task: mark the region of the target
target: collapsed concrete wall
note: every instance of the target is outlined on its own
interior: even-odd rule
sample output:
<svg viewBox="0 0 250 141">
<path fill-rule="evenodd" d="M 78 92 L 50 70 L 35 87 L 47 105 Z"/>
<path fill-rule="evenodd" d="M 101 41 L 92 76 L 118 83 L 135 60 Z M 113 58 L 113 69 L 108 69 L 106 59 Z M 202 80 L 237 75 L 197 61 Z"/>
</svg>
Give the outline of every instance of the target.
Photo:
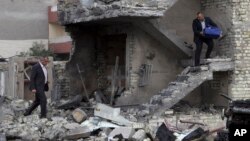
<svg viewBox="0 0 250 141">
<path fill-rule="evenodd" d="M 66 24 L 83 22 L 94 21 L 103 19 L 107 19 L 121 17 L 145 17 L 149 18 L 162 16 L 165 10 L 173 5 L 177 0 L 122 0 L 75 0 L 69 1 L 63 0 L 59 0 L 58 4 L 58 8 L 59 20 L 62 24 L 66 25 Z"/>
</svg>

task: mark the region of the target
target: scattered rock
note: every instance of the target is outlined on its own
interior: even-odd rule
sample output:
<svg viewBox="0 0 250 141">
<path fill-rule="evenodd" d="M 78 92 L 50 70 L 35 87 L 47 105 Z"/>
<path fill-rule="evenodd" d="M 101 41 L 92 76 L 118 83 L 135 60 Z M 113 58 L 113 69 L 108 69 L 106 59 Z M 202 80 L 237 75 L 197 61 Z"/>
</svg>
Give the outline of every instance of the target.
<svg viewBox="0 0 250 141">
<path fill-rule="evenodd" d="M 72 113 L 72 115 L 75 121 L 79 123 L 80 123 L 87 119 L 87 115 L 84 111 L 79 108 L 75 109 Z"/>
</svg>

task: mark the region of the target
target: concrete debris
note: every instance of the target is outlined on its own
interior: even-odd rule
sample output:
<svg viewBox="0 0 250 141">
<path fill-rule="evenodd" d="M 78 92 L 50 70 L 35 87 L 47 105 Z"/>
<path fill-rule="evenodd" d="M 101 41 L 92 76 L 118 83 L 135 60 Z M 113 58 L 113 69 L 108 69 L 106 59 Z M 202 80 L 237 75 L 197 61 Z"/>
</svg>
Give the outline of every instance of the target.
<svg viewBox="0 0 250 141">
<path fill-rule="evenodd" d="M 74 23 L 83 22 L 87 22 L 100 20 L 112 18 L 123 17 L 134 17 L 151 18 L 162 17 L 166 9 L 172 7 L 170 6 L 174 5 L 177 0 L 171 0 L 157 1 L 153 0 L 141 1 L 135 0 L 137 1 L 125 0 L 97 0 L 95 1 L 91 0 L 71 1 L 59 0 L 58 4 L 58 8 L 59 20 L 63 25 Z"/>
<path fill-rule="evenodd" d="M 84 111 L 79 108 L 75 109 L 72 113 L 72 115 L 75 121 L 79 123 L 80 123 L 87 119 L 87 115 Z"/>
<path fill-rule="evenodd" d="M 135 132 L 135 129 L 134 129 L 130 127 L 118 127 L 120 128 L 115 128 L 109 135 L 108 140 L 110 141 L 114 139 L 116 135 L 122 135 L 122 138 L 127 139 L 131 139 Z"/>
<path fill-rule="evenodd" d="M 132 140 L 135 141 L 143 141 L 146 137 L 146 132 L 143 130 L 142 129 L 138 130 L 132 137 Z"/>
<path fill-rule="evenodd" d="M 110 120 L 115 123 L 120 124 L 118 125 L 132 126 L 133 122 L 130 121 L 126 119 L 122 116 L 120 114 L 120 108 L 113 108 L 109 106 L 102 104 L 98 103 L 95 109 L 94 114 L 95 116 Z"/>
<path fill-rule="evenodd" d="M 72 100 L 66 104 L 67 110 L 57 109 L 51 104 L 50 100 L 48 100 L 48 119 L 39 119 L 40 109 L 35 110 L 32 115 L 25 117 L 16 110 L 22 110 L 28 102 L 23 100 L 7 101 L 2 102 L 1 111 L 0 133 L 6 133 L 5 134 L 6 138 L 11 137 L 16 139 L 27 140 L 64 140 L 62 139 L 71 140 L 81 140 L 92 141 L 90 140 L 101 141 L 107 140 L 114 141 L 118 140 L 147 141 L 154 140 L 155 137 L 160 138 L 159 135 L 165 134 L 165 127 L 163 131 L 161 124 L 166 122 L 165 118 L 172 118 L 176 113 L 172 110 L 167 110 L 164 115 L 160 117 L 151 115 L 151 105 L 144 104 L 143 106 L 126 106 L 118 108 L 114 108 L 104 104 L 96 103 L 92 97 L 93 101 L 89 104 L 93 105 L 86 105 L 82 102 L 79 102 L 79 108 L 73 109 L 67 109 L 71 106 Z M 196 124 L 190 129 L 190 124 L 183 126 L 179 118 L 178 121 L 178 129 L 173 121 L 169 122 L 172 124 L 163 124 L 171 133 L 173 131 L 174 137 L 183 139 L 192 133 L 199 126 L 205 127 L 207 125 Z M 80 110 L 87 106 L 94 107 L 94 110 L 90 109 Z M 1 134 L 0 137 L 4 138 L 3 135 Z M 192 121 L 190 120 L 181 120 L 184 121 Z"/>
<path fill-rule="evenodd" d="M 199 128 L 188 129 L 180 133 L 175 132 L 174 134 L 177 138 L 176 141 L 188 141 L 196 139 L 200 137 L 204 134 L 205 134 L 205 132 L 202 128 L 198 127 Z"/>
<path fill-rule="evenodd" d="M 66 129 L 70 130 L 82 127 L 79 125 L 81 124 L 73 123 L 67 123 L 69 124 L 65 124 L 63 127 Z"/>
<path fill-rule="evenodd" d="M 23 111 L 27 108 L 29 107 L 29 103 L 28 102 L 21 99 L 17 99 L 19 100 L 14 100 L 11 102 L 11 106 L 14 111 Z"/>
<path fill-rule="evenodd" d="M 82 128 L 79 128 L 71 130 L 70 131 L 65 137 L 65 139 L 69 139 L 74 140 L 76 139 L 89 137 L 92 131 L 87 128 L 80 127 Z"/>
<path fill-rule="evenodd" d="M 73 99 L 67 102 L 62 104 L 57 107 L 58 109 L 62 109 L 66 110 L 69 109 L 74 108 L 80 105 L 81 100 L 82 102 L 83 96 L 81 95 L 76 95 Z"/>
<path fill-rule="evenodd" d="M 82 127 L 88 127 L 88 129 L 91 129 L 89 130 L 94 131 L 101 128 L 116 128 L 121 126 L 108 122 L 103 120 L 97 117 L 90 117 L 90 118 L 82 123 L 81 124 Z"/>
</svg>

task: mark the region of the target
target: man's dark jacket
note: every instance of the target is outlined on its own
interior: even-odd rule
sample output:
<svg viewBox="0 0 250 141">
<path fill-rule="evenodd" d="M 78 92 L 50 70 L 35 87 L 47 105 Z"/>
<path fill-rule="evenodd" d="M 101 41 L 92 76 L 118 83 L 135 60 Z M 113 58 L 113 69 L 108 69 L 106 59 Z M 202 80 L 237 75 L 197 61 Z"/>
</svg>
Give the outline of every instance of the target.
<svg viewBox="0 0 250 141">
<path fill-rule="evenodd" d="M 45 83 L 45 76 L 42 68 L 40 64 L 41 63 L 39 63 L 35 64 L 32 68 L 32 71 L 30 79 L 31 83 L 30 81 L 30 90 L 31 90 L 35 89 L 37 92 L 38 93 L 44 93 L 44 91 L 48 91 L 48 83 Z"/>
<path fill-rule="evenodd" d="M 194 42 L 195 42 L 201 38 L 203 36 L 199 33 L 202 32 L 202 26 L 201 22 L 197 19 L 194 19 L 193 22 L 192 26 L 194 34 Z M 217 26 L 209 17 L 205 17 L 205 24 L 206 26 L 210 26 L 217 27 Z"/>
</svg>

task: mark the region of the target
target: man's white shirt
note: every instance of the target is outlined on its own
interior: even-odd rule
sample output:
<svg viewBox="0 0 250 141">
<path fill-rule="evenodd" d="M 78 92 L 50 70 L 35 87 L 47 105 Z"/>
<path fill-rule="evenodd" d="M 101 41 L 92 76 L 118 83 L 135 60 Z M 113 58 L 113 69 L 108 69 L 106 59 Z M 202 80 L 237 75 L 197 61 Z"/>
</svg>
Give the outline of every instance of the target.
<svg viewBox="0 0 250 141">
<path fill-rule="evenodd" d="M 48 80 L 46 79 L 48 79 L 48 75 L 46 67 L 40 62 L 39 63 L 42 68 L 45 78 L 45 84 L 46 84 Z"/>
<path fill-rule="evenodd" d="M 205 20 L 203 20 L 202 22 L 201 20 L 202 30 L 204 30 L 206 26 L 205 24 Z"/>
</svg>

